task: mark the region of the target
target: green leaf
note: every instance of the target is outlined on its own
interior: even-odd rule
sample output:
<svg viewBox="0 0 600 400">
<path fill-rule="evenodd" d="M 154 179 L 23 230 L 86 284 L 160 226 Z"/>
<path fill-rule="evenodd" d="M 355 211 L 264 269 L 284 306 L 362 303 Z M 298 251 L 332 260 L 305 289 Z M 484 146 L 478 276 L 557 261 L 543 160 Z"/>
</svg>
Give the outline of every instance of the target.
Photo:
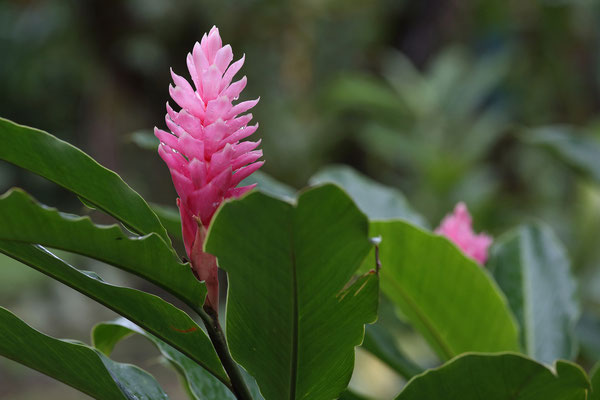
<svg viewBox="0 0 600 400">
<path fill-rule="evenodd" d="M 366 327 L 364 340 L 362 346 L 367 351 L 378 358 L 394 370 L 404 378 L 409 379 L 422 372 L 421 368 L 405 356 L 395 344 L 395 338 L 389 333 L 379 324 L 374 324 Z"/>
<path fill-rule="evenodd" d="M 199 326 L 184 312 L 158 297 L 138 290 L 111 285 L 88 273 L 80 271 L 66 263 L 42 247 L 21 243 L 0 240 L 0 252 L 5 254 L 67 285 L 118 313 L 133 321 L 187 355 L 197 363 L 211 372 L 223 382 L 228 382 L 228 378 L 209 339 Z M 110 353 L 101 348 L 104 353 Z"/>
<path fill-rule="evenodd" d="M 0 117 L 0 159 L 35 173 L 75 193 L 88 204 L 104 211 L 121 221 L 134 232 L 141 234 L 156 233 L 170 244 L 166 231 L 143 198 L 123 181 L 118 175 L 102 166 L 81 150 L 43 131 L 16 124 Z"/>
<path fill-rule="evenodd" d="M 517 325 L 504 296 L 484 269 L 468 258 L 453 244 L 444 237 L 429 233 L 402 221 L 371 222 L 370 236 L 381 236 L 380 257 L 382 268 L 380 272 L 382 290 L 422 335 L 442 359 L 449 359 L 461 353 L 469 351 L 494 352 L 519 349 Z"/>
<path fill-rule="evenodd" d="M 441 367 L 427 371 L 411 380 L 405 387 L 396 399 L 401 400 L 443 399 L 448 400 L 585 400 L 590 387 L 589 381 L 583 370 L 577 365 L 564 361 L 558 361 L 552 371 L 543 365 L 518 354 L 503 353 L 505 354 L 466 354 L 452 360 Z"/>
<path fill-rule="evenodd" d="M 348 389 L 342 393 L 338 399 L 339 400 L 370 400 L 365 397 L 354 392 Z"/>
<path fill-rule="evenodd" d="M 332 184 L 302 192 L 296 205 L 256 192 L 225 204 L 217 213 L 210 228 L 205 246 L 207 251 L 217 256 L 221 267 L 228 272 L 230 288 L 227 307 L 227 336 L 233 357 L 256 379 L 265 399 L 333 399 L 347 387 L 354 365 L 354 347 L 362 343 L 364 324 L 375 320 L 378 300 L 378 276 L 373 273 L 363 275 L 351 284 L 347 284 L 370 249 L 367 220 L 342 190 Z"/>
<path fill-rule="evenodd" d="M 135 366 L 117 363 L 107 358 L 97 351 L 83 344 L 56 339 L 45 335 L 33 329 L 7 310 L 0 306 L 0 355 L 27 366 L 66 384 L 97 399 L 104 400 L 150 400 L 169 399 L 151 375 Z"/>
<path fill-rule="evenodd" d="M 312 185 L 329 182 L 337 184 L 343 188 L 352 198 L 360 209 L 372 220 L 402 219 L 411 222 L 416 225 L 424 227 L 429 226 L 423 217 L 414 211 L 402 193 L 396 189 L 385 186 L 361 174 L 348 166 L 340 165 L 328 167 L 322 170 L 312 177 L 310 181 Z"/>
<path fill-rule="evenodd" d="M 600 142 L 575 131 L 572 127 L 558 125 L 528 130 L 520 137 L 524 142 L 544 148 L 576 171 L 590 177 L 600 183 Z"/>
<path fill-rule="evenodd" d="M 189 391 L 193 395 L 195 399 L 202 400 L 223 400 L 228 399 L 235 400 L 233 393 L 221 382 L 211 375 L 192 360 L 163 341 L 153 335 L 148 333 L 128 320 L 122 318 L 115 321 L 101 323 L 95 326 L 92 332 L 93 345 L 109 357 L 115 345 L 124 338 L 133 334 L 139 334 L 145 337 L 155 345 L 160 352 L 182 376 Z"/>
<path fill-rule="evenodd" d="M 79 217 L 60 213 L 54 209 L 42 206 L 20 189 L 12 189 L 0 197 L 0 240 L 16 241 L 42 245 L 84 255 L 107 263 L 137 275 L 162 287 L 176 296 L 193 308 L 201 308 L 206 292 L 205 286 L 196 279 L 188 265 L 180 264 L 169 246 L 155 233 L 140 237 L 131 238 L 125 235 L 117 225 L 107 226 L 94 225 L 88 217 Z"/>
<path fill-rule="evenodd" d="M 563 246 L 548 227 L 541 224 L 518 227 L 497 240 L 492 249 L 489 265 L 499 285 L 507 296 L 510 305 L 521 326 L 521 339 L 527 354 L 541 362 L 550 363 L 559 358 L 570 359 L 575 356 L 577 348 L 575 325 L 579 316 L 579 308 L 576 298 L 576 285 L 570 270 L 570 264 Z"/>
</svg>

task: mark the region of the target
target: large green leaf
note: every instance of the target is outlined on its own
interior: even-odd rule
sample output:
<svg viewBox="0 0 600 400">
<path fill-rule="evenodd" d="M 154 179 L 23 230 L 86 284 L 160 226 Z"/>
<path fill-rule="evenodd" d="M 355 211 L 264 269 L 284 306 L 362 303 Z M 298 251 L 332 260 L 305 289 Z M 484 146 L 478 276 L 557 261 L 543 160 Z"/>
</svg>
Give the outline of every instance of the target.
<svg viewBox="0 0 600 400">
<path fill-rule="evenodd" d="M 120 220 L 133 231 L 140 234 L 156 233 L 169 244 L 168 235 L 159 220 L 141 196 L 130 187 L 115 173 L 105 168 L 79 149 L 43 131 L 16 124 L 0 117 L 0 160 L 6 161 L 33 172 L 70 190 L 89 203 Z"/>
<path fill-rule="evenodd" d="M 104 400 L 152 400 L 169 399 L 151 375 L 135 366 L 117 363 L 104 356 L 99 352 L 83 344 L 56 339 L 45 335 L 33 329 L 7 310 L 0 307 L 0 355 L 32 368 L 79 390 L 97 399 Z"/>
<path fill-rule="evenodd" d="M 559 125 L 533 129 L 526 131 L 521 138 L 527 143 L 535 145 L 545 149 L 561 160 L 566 164 L 578 172 L 590 177 L 600 183 L 600 142 L 575 131 L 572 127 Z"/>
<path fill-rule="evenodd" d="M 414 211 L 402 193 L 396 189 L 385 186 L 361 174 L 350 167 L 341 165 L 326 167 L 310 179 L 310 184 L 333 183 L 340 185 L 353 199 L 361 210 L 372 220 L 402 219 L 411 222 L 416 225 L 424 227 L 428 225 L 422 216 Z"/>
<path fill-rule="evenodd" d="M 206 335 L 198 325 L 184 312 L 158 297 L 138 290 L 111 285 L 74 268 L 40 246 L 0 240 L 0 251 L 21 262 L 71 287 L 133 321 L 187 355 L 196 363 L 204 367 L 224 382 L 228 380 L 211 343 Z"/>
<path fill-rule="evenodd" d="M 89 218 L 63 214 L 53 209 L 42 206 L 20 189 L 13 189 L 0 197 L 0 240 L 16 241 L 42 245 L 88 256 L 115 266 L 144 278 L 166 289 L 195 309 L 202 306 L 206 290 L 205 286 L 196 279 L 188 265 L 180 264 L 169 246 L 155 233 L 140 237 L 131 238 L 125 235 L 117 225 L 107 226 L 94 225 Z"/>
<path fill-rule="evenodd" d="M 517 326 L 502 293 L 484 269 L 468 258 L 454 245 L 444 237 L 429 233 L 402 221 L 372 222 L 370 235 L 383 237 L 380 247 L 381 273 L 381 288 L 388 298 L 394 302 L 413 325 L 425 338 L 442 359 L 449 359 L 463 352 L 472 351 L 493 352 L 519 349 Z"/>
<path fill-rule="evenodd" d="M 575 327 L 579 314 L 579 308 L 576 299 L 576 286 L 564 247 L 549 228 L 540 224 L 519 227 L 497 240 L 492 250 L 489 264 L 499 285 L 507 296 L 509 303 L 521 326 L 521 339 L 527 354 L 541 362 L 550 363 L 559 358 L 571 359 L 575 356 L 577 345 L 575 334 Z"/>
<path fill-rule="evenodd" d="M 576 365 L 565 361 L 557 361 L 553 372 L 545 366 L 518 354 L 468 354 L 455 358 L 441 367 L 426 372 L 412 379 L 405 387 L 396 399 L 405 400 L 443 399 L 448 400 L 585 400 L 590 388 L 589 380 L 582 369 Z"/>
<path fill-rule="evenodd" d="M 375 320 L 378 300 L 378 276 L 370 272 L 347 285 L 370 248 L 367 220 L 342 190 L 332 184 L 302 192 L 296 205 L 256 192 L 225 204 L 215 216 L 207 238 L 206 250 L 217 256 L 221 267 L 228 272 L 230 287 L 227 307 L 227 335 L 233 357 L 256 379 L 265 399 L 333 399 L 347 387 L 354 365 L 354 347 L 362 341 L 365 323 Z"/>
<path fill-rule="evenodd" d="M 152 342 L 160 352 L 175 368 L 180 373 L 184 380 L 187 388 L 194 398 L 198 400 L 235 400 L 235 396 L 227 387 L 188 357 L 155 336 L 150 334 L 131 322 L 125 319 L 119 319 L 115 321 L 101 323 L 95 326 L 92 333 L 93 345 L 109 357 L 115 345 L 123 339 L 133 334 L 138 334 L 143 336 Z"/>
</svg>

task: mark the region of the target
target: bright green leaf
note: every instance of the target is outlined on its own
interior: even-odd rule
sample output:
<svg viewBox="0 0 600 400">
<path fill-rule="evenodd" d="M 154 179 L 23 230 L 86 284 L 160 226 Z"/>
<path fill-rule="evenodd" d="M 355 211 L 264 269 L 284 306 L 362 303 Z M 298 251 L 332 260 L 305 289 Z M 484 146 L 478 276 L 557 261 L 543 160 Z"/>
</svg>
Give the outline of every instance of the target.
<svg viewBox="0 0 600 400">
<path fill-rule="evenodd" d="M 169 246 L 155 233 L 140 237 L 131 238 L 125 235 L 117 225 L 107 226 L 94 225 L 89 218 L 67 215 L 41 205 L 20 189 L 13 189 L 0 197 L 0 240 L 16 241 L 42 245 L 84 255 L 110 264 L 137 275 L 164 288 L 195 309 L 202 306 L 206 289 L 194 276 L 189 266 L 180 264 Z"/>
<path fill-rule="evenodd" d="M 141 196 L 130 187 L 115 173 L 102 166 L 81 150 L 43 131 L 16 124 L 0 117 L 0 159 L 9 162 L 39 175 L 73 192 L 89 204 L 94 206 L 115 217 L 138 234 L 156 233 L 169 244 L 168 235 L 158 219 Z"/>
<path fill-rule="evenodd" d="M 401 400 L 443 399 L 448 400 L 585 400 L 590 387 L 589 381 L 583 370 L 575 364 L 563 361 L 557 361 L 553 372 L 545 366 L 518 354 L 503 353 L 505 354 L 468 354 L 455 358 L 441 367 L 427 371 L 411 380 L 405 387 L 396 399 Z"/>
<path fill-rule="evenodd" d="M 569 359 L 575 356 L 577 346 L 575 334 L 575 327 L 579 314 L 579 307 L 575 297 L 576 293 L 576 285 L 570 270 L 570 265 L 564 247 L 549 228 L 540 224 L 520 227 L 498 239 L 492 249 L 489 265 L 499 285 L 507 296 L 510 305 L 521 326 L 521 338 L 528 355 L 542 362 L 550 363 L 559 358 Z"/>
<path fill-rule="evenodd" d="M 133 321 L 189 356 L 197 363 L 203 366 L 224 382 L 229 381 L 225 373 L 211 343 L 206 335 L 196 323 L 184 312 L 156 296 L 137 290 L 112 285 L 81 271 L 69 265 L 42 247 L 21 243 L 0 240 L 0 252 L 5 254 L 65 284 Z M 104 353 L 111 353 L 105 349 L 100 348 Z"/>
<path fill-rule="evenodd" d="M 353 199 L 361 210 L 372 220 L 402 219 L 411 222 L 416 225 L 424 227 L 428 225 L 422 216 L 415 212 L 401 192 L 393 188 L 385 186 L 361 174 L 350 167 L 341 165 L 327 167 L 319 172 L 311 178 L 310 183 L 314 185 L 327 182 L 337 184 L 343 188 Z"/>
<path fill-rule="evenodd" d="M 468 258 L 446 238 L 429 233 L 402 221 L 371 222 L 370 236 L 381 236 L 380 255 L 381 265 L 381 288 L 388 298 L 393 301 L 410 322 L 424 337 L 442 359 L 449 359 L 461 353 L 469 351 L 495 352 L 519 349 L 517 325 L 502 293 L 484 269 Z"/>
<path fill-rule="evenodd" d="M 198 400 L 234 400 L 235 396 L 226 386 L 189 358 L 152 334 L 150 334 L 131 322 L 125 319 L 120 319 L 110 322 L 104 322 L 95 326 L 92 333 L 92 337 L 94 346 L 108 356 L 109 356 L 116 344 L 124 338 L 133 334 L 140 334 L 152 342 L 160 352 L 175 368 L 182 376 L 190 393 Z"/>
<path fill-rule="evenodd" d="M 230 288 L 227 307 L 227 335 L 233 357 L 256 379 L 266 400 L 293 399 L 331 399 L 339 396 L 349 382 L 354 364 L 354 347 L 362 343 L 364 324 L 375 320 L 378 300 L 378 276 L 373 273 L 364 275 L 346 286 L 370 248 L 367 220 L 342 190 L 332 184 L 302 192 L 296 205 L 256 192 L 225 204 L 217 213 L 208 234 L 206 250 L 217 256 L 221 267 L 228 272 Z"/>
<path fill-rule="evenodd" d="M 152 400 L 169 399 L 151 375 L 135 366 L 117 363 L 104 356 L 99 352 L 82 344 L 56 339 L 45 335 L 33 329 L 7 310 L 0 307 L 0 355 L 27 366 L 66 384 L 97 399 L 104 400 Z"/>
</svg>

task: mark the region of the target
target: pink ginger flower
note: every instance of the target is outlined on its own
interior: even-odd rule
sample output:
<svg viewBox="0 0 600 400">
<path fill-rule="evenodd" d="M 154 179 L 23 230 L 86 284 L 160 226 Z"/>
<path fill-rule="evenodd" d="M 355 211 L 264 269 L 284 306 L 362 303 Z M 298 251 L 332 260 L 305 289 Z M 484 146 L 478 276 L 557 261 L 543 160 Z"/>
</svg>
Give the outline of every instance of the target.
<svg viewBox="0 0 600 400">
<path fill-rule="evenodd" d="M 167 102 L 166 124 L 171 133 L 155 128 L 155 135 L 160 141 L 158 152 L 169 168 L 178 197 L 177 202 L 180 211 L 184 244 L 193 269 L 199 280 L 205 281 L 208 291 L 205 307 L 218 311 L 218 283 L 216 258 L 204 252 L 203 247 L 207 229 L 215 212 L 224 199 L 241 196 L 256 185 L 235 187 L 245 178 L 261 167 L 264 162 L 258 160 L 262 155 L 262 150 L 255 150 L 261 142 L 240 141 L 254 133 L 259 125 L 247 126 L 253 114 L 238 115 L 247 111 L 257 104 L 258 99 L 232 105 L 246 85 L 246 76 L 232 83 L 233 78 L 243 65 L 244 57 L 231 64 L 233 57 L 231 45 L 223 45 L 217 28 L 213 26 L 208 35 L 204 35 L 200 43 L 196 42 L 192 52 L 187 54 L 187 65 L 194 87 L 184 78 L 170 71 L 176 87 L 169 86 L 170 97 L 181 107 L 181 111 L 174 111 Z"/>
<path fill-rule="evenodd" d="M 488 249 L 492 242 L 492 238 L 484 233 L 476 234 L 472 228 L 472 219 L 465 204 L 461 202 L 456 205 L 452 214 L 447 215 L 442 221 L 440 225 L 435 232 L 446 237 L 456 244 L 465 254 L 476 261 L 481 265 L 485 264 L 488 256 Z"/>
</svg>

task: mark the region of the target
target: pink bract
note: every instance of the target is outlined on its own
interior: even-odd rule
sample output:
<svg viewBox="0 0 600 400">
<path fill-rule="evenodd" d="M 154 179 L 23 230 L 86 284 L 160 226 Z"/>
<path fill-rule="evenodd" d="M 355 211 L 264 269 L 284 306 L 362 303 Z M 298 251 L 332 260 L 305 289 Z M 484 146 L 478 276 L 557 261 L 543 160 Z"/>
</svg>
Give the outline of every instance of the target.
<svg viewBox="0 0 600 400">
<path fill-rule="evenodd" d="M 198 278 L 206 282 L 208 293 L 206 304 L 216 311 L 218 307 L 218 287 L 216 258 L 203 252 L 203 244 L 207 229 L 215 212 L 224 199 L 239 196 L 252 189 L 255 185 L 236 187 L 240 182 L 262 166 L 263 162 L 258 160 L 262 155 L 262 150 L 255 150 L 261 142 L 240 141 L 255 133 L 259 124 L 248 126 L 253 114 L 241 115 L 256 105 L 259 99 L 234 103 L 246 85 L 246 76 L 232 83 L 234 77 L 243 65 L 244 57 L 232 63 L 233 55 L 230 45 L 223 46 L 217 27 L 213 27 L 208 35 L 204 35 L 200 43 L 196 42 L 192 52 L 187 54 L 187 65 L 193 86 L 184 78 L 170 71 L 175 86 L 169 86 L 170 97 L 182 108 L 177 112 L 167 103 L 166 124 L 170 132 L 155 128 L 155 135 L 160 141 L 158 152 L 169 168 L 178 197 L 177 202 L 181 217 L 183 238 L 187 254 Z"/>
<path fill-rule="evenodd" d="M 452 214 L 447 215 L 442 221 L 440 225 L 435 232 L 446 237 L 456 244 L 464 253 L 482 265 L 487 261 L 488 255 L 488 249 L 492 242 L 492 238 L 484 233 L 476 234 L 472 228 L 472 219 L 465 204 L 461 202 L 456 205 Z"/>
</svg>

